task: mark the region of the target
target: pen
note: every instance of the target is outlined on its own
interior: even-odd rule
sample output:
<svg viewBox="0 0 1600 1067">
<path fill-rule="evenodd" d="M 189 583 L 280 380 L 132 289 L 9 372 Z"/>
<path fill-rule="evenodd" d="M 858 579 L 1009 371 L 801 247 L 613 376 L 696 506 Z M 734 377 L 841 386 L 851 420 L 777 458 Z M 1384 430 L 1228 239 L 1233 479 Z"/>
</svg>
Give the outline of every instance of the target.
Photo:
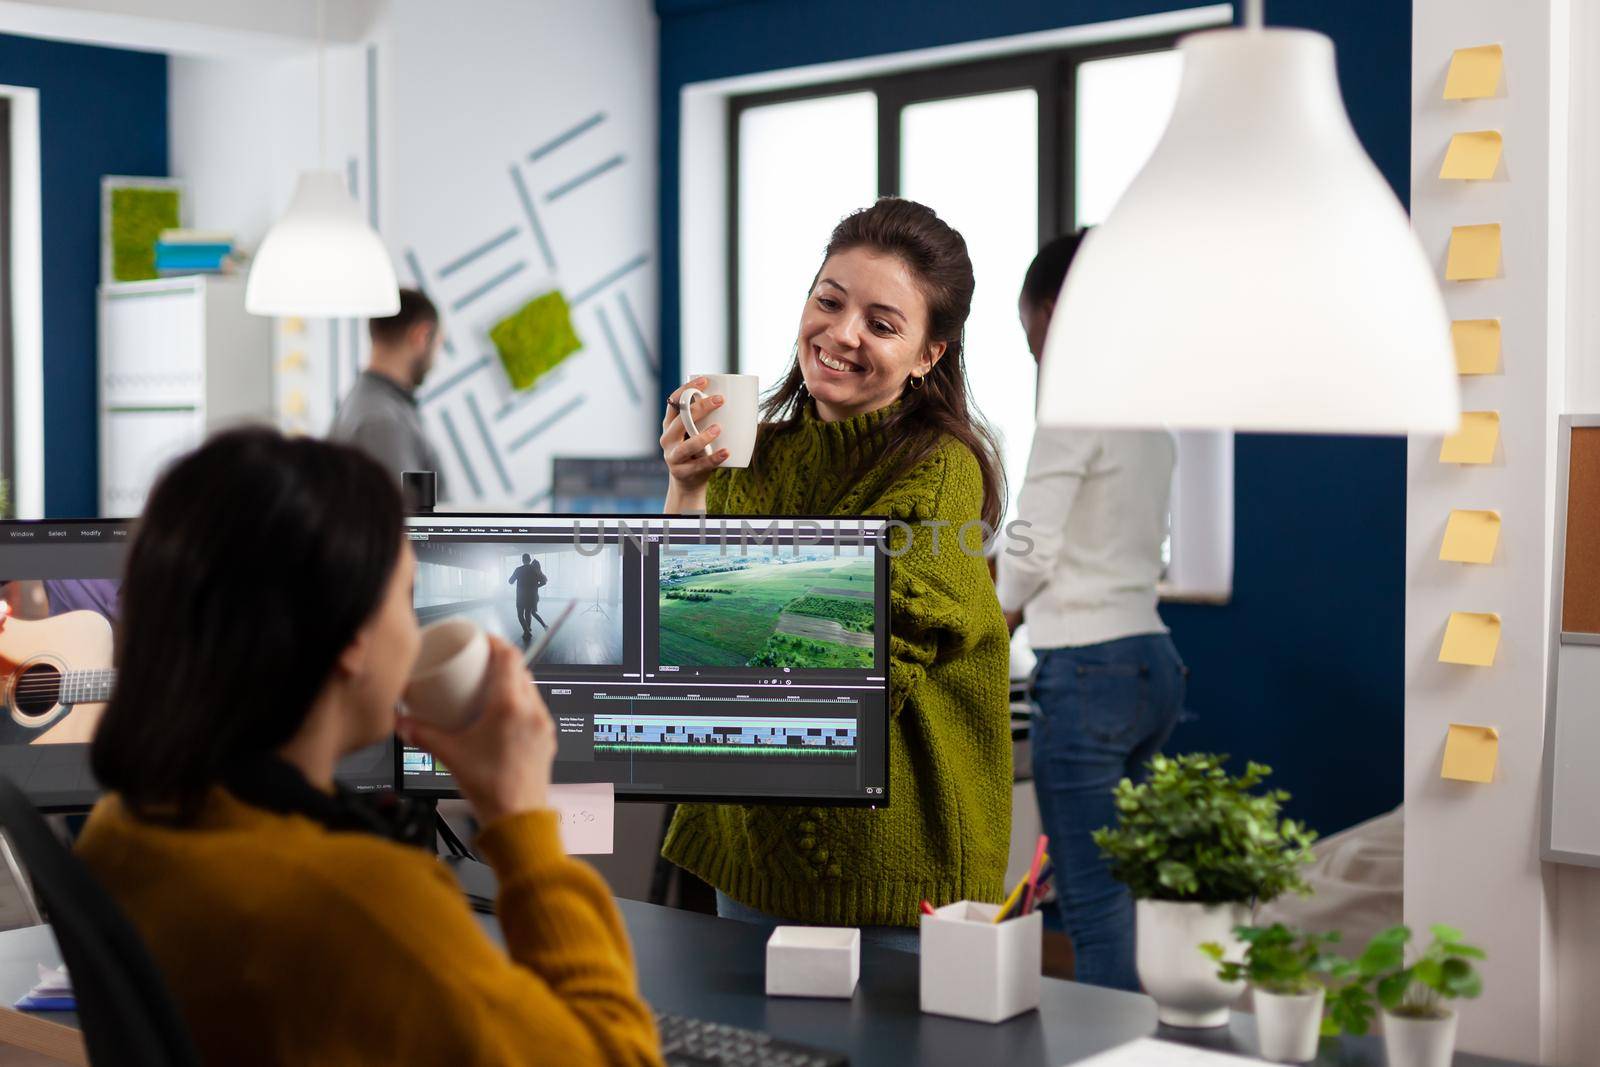
<svg viewBox="0 0 1600 1067">
<path fill-rule="evenodd" d="M 1027 876 L 1024 875 L 1008 895 L 1001 908 L 992 921 L 996 925 L 1007 918 L 1020 899 L 1027 886 Z M 1051 862 L 1047 852 L 1043 858 L 1043 862 L 1047 864 Z"/>
<path fill-rule="evenodd" d="M 1020 914 L 1024 916 L 1028 915 L 1032 910 L 1037 888 L 1038 876 L 1048 839 L 1046 835 L 1041 834 L 1038 840 L 1033 860 L 1030 869 L 1028 884 Z"/>
</svg>

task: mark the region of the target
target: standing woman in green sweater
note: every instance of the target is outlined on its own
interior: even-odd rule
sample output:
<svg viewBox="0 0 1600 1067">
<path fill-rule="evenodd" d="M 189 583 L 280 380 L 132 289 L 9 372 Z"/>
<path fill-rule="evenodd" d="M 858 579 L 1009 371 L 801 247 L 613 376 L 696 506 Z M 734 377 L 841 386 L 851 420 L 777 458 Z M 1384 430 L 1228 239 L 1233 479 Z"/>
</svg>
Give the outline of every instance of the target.
<svg viewBox="0 0 1600 1067">
<path fill-rule="evenodd" d="M 969 404 L 962 341 L 975 282 L 964 239 L 926 206 L 887 197 L 845 218 L 834 230 L 800 317 L 795 360 L 787 375 L 764 399 L 757 449 L 748 469 L 720 468 L 729 453 L 714 448 L 715 427 L 688 438 L 676 403 L 685 386 L 672 393 L 660 441 L 671 476 L 666 512 L 741 515 L 884 515 L 910 528 L 891 525 L 889 804 L 883 809 L 705 805 L 679 807 L 663 855 L 716 888 L 719 915 L 751 921 L 860 926 L 865 940 L 916 950 L 919 903 L 1001 899 L 1009 842 L 1012 773 L 1009 725 L 1007 632 L 984 561 L 980 519 L 992 531 L 1000 520 L 1004 488 L 994 439 Z M 694 403 L 696 420 L 723 402 L 715 395 Z"/>
</svg>

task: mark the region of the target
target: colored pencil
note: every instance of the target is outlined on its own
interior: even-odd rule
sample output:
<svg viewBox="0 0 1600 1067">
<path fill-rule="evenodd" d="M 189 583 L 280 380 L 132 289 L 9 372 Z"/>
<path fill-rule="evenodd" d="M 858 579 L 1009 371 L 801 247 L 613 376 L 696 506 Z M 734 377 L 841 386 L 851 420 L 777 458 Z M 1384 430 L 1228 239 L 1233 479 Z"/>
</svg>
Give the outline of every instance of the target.
<svg viewBox="0 0 1600 1067">
<path fill-rule="evenodd" d="M 1038 840 L 1033 860 L 1030 869 L 1030 873 L 1020 915 L 1025 916 L 1031 913 L 1037 889 L 1038 876 L 1048 840 L 1047 835 L 1041 834 Z"/>
<path fill-rule="evenodd" d="M 995 925 L 1009 917 L 1012 908 L 1016 906 L 1027 886 L 1027 876 L 1023 875 L 1007 896 L 1001 908 L 992 921 Z M 1049 865 L 1051 860 L 1047 851 L 1042 859 L 1045 864 Z"/>
</svg>

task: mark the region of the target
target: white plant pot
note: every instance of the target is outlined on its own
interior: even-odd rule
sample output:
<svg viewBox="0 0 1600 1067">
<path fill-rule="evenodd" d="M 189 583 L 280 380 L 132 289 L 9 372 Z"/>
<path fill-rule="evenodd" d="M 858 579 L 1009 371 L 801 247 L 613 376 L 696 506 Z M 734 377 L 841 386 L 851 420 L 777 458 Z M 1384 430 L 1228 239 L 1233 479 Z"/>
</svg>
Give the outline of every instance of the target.
<svg viewBox="0 0 1600 1067">
<path fill-rule="evenodd" d="M 1254 995 L 1260 1058 L 1279 1063 L 1307 1063 L 1317 1056 L 1326 991 L 1319 987 L 1313 994 L 1283 995 L 1256 989 Z"/>
<path fill-rule="evenodd" d="M 1398 1016 L 1386 1011 L 1383 1014 L 1384 1038 L 1388 1067 L 1450 1067 L 1454 1050 L 1458 1017 L 1452 1012 L 1442 1018 L 1418 1018 Z"/>
<path fill-rule="evenodd" d="M 1214 942 L 1224 946 L 1226 960 L 1242 960 L 1245 946 L 1233 934 L 1234 927 L 1249 923 L 1251 909 L 1244 903 L 1211 905 L 1148 900 L 1136 901 L 1137 971 L 1145 991 L 1157 1002 L 1160 1023 L 1179 1028 L 1214 1028 L 1228 1025 L 1230 1007 L 1244 991 L 1244 982 L 1225 982 L 1217 977 L 1218 964 L 1200 950 L 1201 943 Z"/>
</svg>

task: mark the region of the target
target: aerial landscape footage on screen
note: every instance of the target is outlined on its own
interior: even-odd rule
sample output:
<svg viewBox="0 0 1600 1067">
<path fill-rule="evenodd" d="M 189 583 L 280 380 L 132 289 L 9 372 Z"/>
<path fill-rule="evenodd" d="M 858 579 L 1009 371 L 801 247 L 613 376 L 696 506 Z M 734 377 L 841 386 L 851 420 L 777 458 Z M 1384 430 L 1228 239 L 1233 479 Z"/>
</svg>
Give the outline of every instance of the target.
<svg viewBox="0 0 1600 1067">
<path fill-rule="evenodd" d="M 871 668 L 874 664 L 874 560 L 871 555 L 835 555 L 832 548 L 757 547 L 726 551 L 720 545 L 679 548 L 661 558 L 659 582 L 659 663 L 679 667 Z"/>
</svg>

